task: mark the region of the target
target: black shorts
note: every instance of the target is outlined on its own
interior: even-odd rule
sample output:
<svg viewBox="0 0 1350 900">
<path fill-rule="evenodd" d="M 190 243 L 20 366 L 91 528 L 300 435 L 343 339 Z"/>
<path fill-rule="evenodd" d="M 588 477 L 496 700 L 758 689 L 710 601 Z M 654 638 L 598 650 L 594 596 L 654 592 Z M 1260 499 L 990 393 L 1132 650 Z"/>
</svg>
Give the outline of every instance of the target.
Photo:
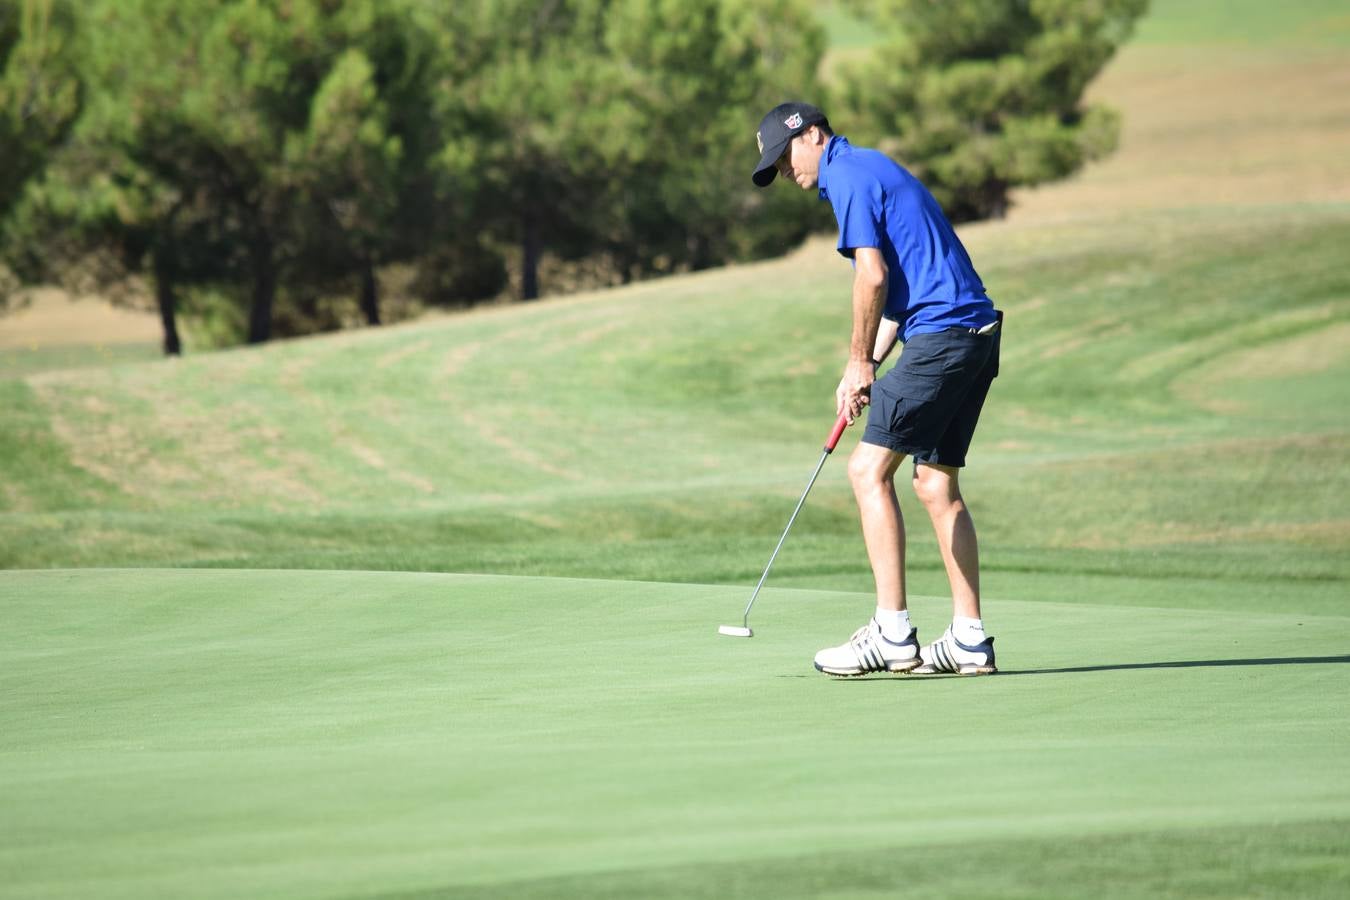
<svg viewBox="0 0 1350 900">
<path fill-rule="evenodd" d="M 936 333 L 915 335 L 906 342 L 897 364 L 872 386 L 867 425 L 861 440 L 912 456 L 915 463 L 932 463 L 953 467 L 963 466 L 990 384 L 998 372 L 1002 326 L 991 334 L 981 335 L 959 328 Z"/>
</svg>

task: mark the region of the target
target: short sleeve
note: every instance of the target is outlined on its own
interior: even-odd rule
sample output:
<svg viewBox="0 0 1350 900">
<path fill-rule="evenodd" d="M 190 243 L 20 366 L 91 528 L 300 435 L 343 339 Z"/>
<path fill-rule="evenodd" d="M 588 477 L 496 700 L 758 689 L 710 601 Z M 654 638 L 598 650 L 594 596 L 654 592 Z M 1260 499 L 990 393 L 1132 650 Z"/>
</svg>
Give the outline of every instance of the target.
<svg viewBox="0 0 1350 900">
<path fill-rule="evenodd" d="M 839 229 L 838 251 L 846 257 L 852 258 L 855 248 L 879 248 L 883 247 L 882 202 L 881 184 L 876 178 L 861 172 L 848 172 L 849 178 L 839 178 L 832 172 L 837 181 L 832 182 L 829 193 Z"/>
</svg>

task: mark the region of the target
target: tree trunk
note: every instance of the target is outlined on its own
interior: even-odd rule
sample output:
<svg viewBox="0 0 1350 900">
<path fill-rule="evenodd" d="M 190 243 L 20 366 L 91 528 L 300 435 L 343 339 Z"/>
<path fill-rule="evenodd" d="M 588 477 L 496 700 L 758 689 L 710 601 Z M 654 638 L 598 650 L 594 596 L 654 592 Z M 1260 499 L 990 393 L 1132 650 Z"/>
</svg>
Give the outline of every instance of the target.
<svg viewBox="0 0 1350 900">
<path fill-rule="evenodd" d="M 377 326 L 381 324 L 379 308 L 378 286 L 376 280 L 373 263 L 367 260 L 363 266 L 360 302 L 360 307 L 365 316 L 368 325 Z"/>
<path fill-rule="evenodd" d="M 254 291 L 250 314 L 248 343 L 253 344 L 262 343 L 270 340 L 272 311 L 276 288 L 276 274 L 271 241 L 264 235 L 255 239 L 252 249 L 252 257 L 254 281 Z"/>
<path fill-rule="evenodd" d="M 986 186 L 985 218 L 1000 220 L 1006 218 L 1009 207 L 1009 200 L 1008 196 L 1009 186 L 1001 181 L 995 181 Z"/>
<path fill-rule="evenodd" d="M 531 212 L 526 212 L 523 219 L 522 264 L 522 300 L 535 300 L 539 297 L 538 275 L 538 267 L 541 248 L 537 224 Z"/>
<path fill-rule="evenodd" d="M 156 295 L 164 335 L 163 340 L 163 349 L 166 356 L 181 356 L 181 342 L 176 326 L 176 300 L 172 278 L 167 260 L 161 251 L 155 251 L 153 261 Z"/>
</svg>

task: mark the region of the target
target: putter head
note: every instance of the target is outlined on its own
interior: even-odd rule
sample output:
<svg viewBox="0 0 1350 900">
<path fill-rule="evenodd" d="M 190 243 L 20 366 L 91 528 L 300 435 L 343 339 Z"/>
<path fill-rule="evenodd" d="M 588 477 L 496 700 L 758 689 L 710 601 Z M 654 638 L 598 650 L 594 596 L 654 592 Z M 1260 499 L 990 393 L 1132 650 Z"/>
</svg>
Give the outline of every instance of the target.
<svg viewBox="0 0 1350 900">
<path fill-rule="evenodd" d="M 753 632 L 751 628 L 738 626 L 724 626 L 719 626 L 718 633 L 722 635 L 728 636 L 749 638 L 753 636 Z"/>
</svg>

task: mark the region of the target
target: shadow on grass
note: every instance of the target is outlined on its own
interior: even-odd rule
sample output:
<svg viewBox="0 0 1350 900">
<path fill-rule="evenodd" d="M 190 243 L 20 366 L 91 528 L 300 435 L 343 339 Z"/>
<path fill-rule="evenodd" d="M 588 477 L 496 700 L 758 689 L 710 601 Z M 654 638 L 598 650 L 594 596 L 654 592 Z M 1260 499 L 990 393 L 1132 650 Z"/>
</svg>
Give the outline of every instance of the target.
<svg viewBox="0 0 1350 900">
<path fill-rule="evenodd" d="M 1145 669 L 1288 665 L 1350 663 L 1350 655 L 1319 656 L 1201 660 L 1137 663 L 1123 663 L 1057 668 L 1013 670 L 1000 670 L 999 675 L 1062 674 Z"/>
<path fill-rule="evenodd" d="M 750 846 L 737 862 L 702 860 L 627 870 L 605 870 L 511 881 L 509 874 L 496 883 L 359 895 L 364 900 L 632 900 L 759 900 L 814 900 L 821 897 L 904 897 L 921 900 L 971 895 L 969 871 L 981 872 L 982 895 L 1003 897 L 1076 898 L 1088 895 L 1151 900 L 1236 896 L 1340 897 L 1350 868 L 1344 820 L 1199 829 L 1155 827 L 1153 832 L 1076 836 L 1051 833 L 1035 837 L 998 839 L 997 833 L 977 832 L 961 843 L 906 845 L 788 855 L 776 846 Z M 622 866 L 625 859 L 583 858 L 580 865 Z M 903 870 L 895 865 L 896 858 L 905 858 Z"/>
<path fill-rule="evenodd" d="M 1120 663 L 1086 666 L 1017 670 L 1001 669 L 996 673 L 1000 676 L 1062 674 L 1149 669 L 1292 665 L 1350 663 L 1350 655 L 1323 656 L 1170 661 L 1138 663 Z M 972 678 L 981 676 L 962 676 L 955 673 L 945 673 L 926 675 L 877 674 L 862 676 L 840 677 L 833 679 L 842 682 L 887 681 L 930 681 L 951 678 Z M 806 674 L 783 674 L 776 677 L 808 678 Z"/>
</svg>

